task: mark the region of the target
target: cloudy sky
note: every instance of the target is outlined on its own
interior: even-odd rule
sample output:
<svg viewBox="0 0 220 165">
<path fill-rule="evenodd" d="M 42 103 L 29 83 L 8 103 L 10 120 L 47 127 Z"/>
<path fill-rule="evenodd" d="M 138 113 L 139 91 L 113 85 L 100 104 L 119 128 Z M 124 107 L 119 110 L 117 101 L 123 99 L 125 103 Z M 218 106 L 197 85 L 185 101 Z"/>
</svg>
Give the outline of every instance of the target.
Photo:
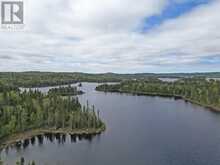
<svg viewBox="0 0 220 165">
<path fill-rule="evenodd" d="M 130 73 L 139 72 L 201 72 L 220 71 L 220 0 L 41 0 L 25 0 L 25 29 L 22 31 L 10 31 L 0 30 L 0 71 L 28 71 L 32 70 L 41 71 L 58 71 L 99 73 L 104 72 Z"/>
</svg>

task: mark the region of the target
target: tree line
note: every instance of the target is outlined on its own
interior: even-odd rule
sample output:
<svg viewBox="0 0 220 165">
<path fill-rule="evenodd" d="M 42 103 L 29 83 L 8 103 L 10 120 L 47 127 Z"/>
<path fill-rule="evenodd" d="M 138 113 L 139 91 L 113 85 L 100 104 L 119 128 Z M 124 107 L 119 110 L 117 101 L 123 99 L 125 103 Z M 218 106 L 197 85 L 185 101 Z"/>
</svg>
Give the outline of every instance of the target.
<svg viewBox="0 0 220 165">
<path fill-rule="evenodd" d="M 75 130 L 76 129 L 96 129 L 101 128 L 105 125 L 101 120 L 99 115 L 99 111 L 96 111 L 94 106 L 90 107 L 88 102 L 86 106 L 82 106 L 79 102 L 77 97 L 63 97 L 53 93 L 46 95 L 37 90 L 33 91 L 32 90 L 28 91 L 21 92 L 16 90 L 12 90 L 1 86 L 4 90 L 0 94 L 0 139 L 4 137 L 8 136 L 12 134 L 34 129 L 42 128 L 65 129 Z"/>
<path fill-rule="evenodd" d="M 148 73 L 126 74 L 105 73 L 101 74 L 92 74 L 77 72 L 71 72 L 73 73 L 67 72 L 35 72 L 31 71 L 33 72 L 0 72 L 0 81 L 1 81 L 5 84 L 13 84 L 14 86 L 23 87 L 40 87 L 44 86 L 61 85 L 73 83 L 78 82 L 120 82 L 120 81 L 136 79 L 139 80 L 145 80 L 151 78 L 174 78 L 195 77 L 199 77 L 218 78 L 220 77 L 220 73 L 219 72 L 201 73 L 174 73 L 160 74 Z"/>
<path fill-rule="evenodd" d="M 177 81 L 173 82 L 153 81 L 126 81 L 122 82 L 119 84 L 110 85 L 106 84 L 103 84 L 97 87 L 96 90 L 108 92 L 124 92 L 142 94 L 150 95 L 171 96 L 176 96 L 205 106 L 212 107 L 216 109 L 220 110 L 220 81 L 214 80 L 207 80 L 203 78 L 188 78 L 186 79 L 181 79 Z"/>
<path fill-rule="evenodd" d="M 66 86 L 68 87 L 65 87 L 53 88 L 48 91 L 49 96 L 50 95 L 55 95 L 55 94 L 63 96 L 72 96 L 79 95 L 83 94 L 83 91 L 77 89 L 77 87 L 73 87 L 70 85 Z"/>
<path fill-rule="evenodd" d="M 62 85 L 71 84 L 79 82 L 107 82 L 120 81 L 121 77 L 115 75 L 109 74 L 97 74 L 77 73 L 78 72 L 72 73 L 68 73 L 56 72 L 58 73 L 52 72 L 0 72 L 0 81 L 4 84 L 6 84 L 19 87 L 40 87 L 51 86 Z"/>
</svg>

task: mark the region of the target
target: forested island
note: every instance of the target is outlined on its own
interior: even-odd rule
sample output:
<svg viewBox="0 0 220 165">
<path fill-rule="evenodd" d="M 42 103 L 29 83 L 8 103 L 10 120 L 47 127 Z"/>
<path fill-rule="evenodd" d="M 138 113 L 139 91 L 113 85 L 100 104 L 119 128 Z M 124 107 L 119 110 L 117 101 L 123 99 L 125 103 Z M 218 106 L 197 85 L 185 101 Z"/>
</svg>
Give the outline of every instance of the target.
<svg viewBox="0 0 220 165">
<path fill-rule="evenodd" d="M 67 96 L 71 96 L 80 95 L 84 93 L 83 91 L 77 89 L 77 87 L 73 87 L 70 85 L 69 85 L 66 87 L 53 88 L 48 91 L 49 96 L 50 95 L 56 95 Z"/>
<path fill-rule="evenodd" d="M 171 97 L 180 98 L 190 102 L 195 103 L 219 112 L 220 110 L 220 81 L 214 80 L 208 80 L 201 78 L 189 78 L 187 79 L 181 79 L 177 81 L 173 82 L 164 82 L 157 79 L 152 80 L 138 81 L 139 80 L 133 81 L 126 81 L 122 82 L 119 84 L 103 84 L 99 86 L 96 87 L 96 90 L 100 91 L 109 92 L 117 92 L 137 94 L 145 95 L 158 96 Z"/>
<path fill-rule="evenodd" d="M 79 102 L 77 97 L 63 97 L 53 92 L 49 94 L 44 94 L 37 90 L 33 91 L 32 90 L 20 92 L 19 89 L 9 86 L 3 86 L 1 83 L 0 90 L 0 148 L 8 145 L 22 139 L 29 138 L 36 135 L 44 133 L 57 133 L 82 134 L 99 133 L 105 130 L 105 125 L 101 119 L 100 120 L 99 111 L 95 110 L 94 106 L 90 107 L 88 102 L 86 106 L 82 106 Z"/>
</svg>

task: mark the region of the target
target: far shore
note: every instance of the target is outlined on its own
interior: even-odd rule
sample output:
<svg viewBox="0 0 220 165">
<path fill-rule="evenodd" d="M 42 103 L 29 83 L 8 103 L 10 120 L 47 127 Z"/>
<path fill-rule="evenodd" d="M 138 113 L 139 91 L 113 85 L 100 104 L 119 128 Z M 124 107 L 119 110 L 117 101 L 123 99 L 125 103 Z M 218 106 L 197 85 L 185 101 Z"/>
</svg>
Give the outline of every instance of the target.
<svg viewBox="0 0 220 165">
<path fill-rule="evenodd" d="M 45 129 L 37 129 L 26 131 L 20 133 L 16 133 L 12 135 L 10 135 L 1 139 L 0 140 L 0 150 L 1 150 L 8 147 L 15 145 L 17 143 L 21 142 L 21 141 L 30 139 L 36 136 L 43 135 L 48 134 L 46 133 L 55 134 L 61 134 L 78 135 L 96 135 L 102 133 L 106 129 L 104 125 L 100 128 L 96 128 L 98 129 L 93 128 L 85 129 L 78 129 L 74 130 L 70 129 L 49 129 L 51 128 Z"/>
<path fill-rule="evenodd" d="M 152 93 L 142 92 L 128 91 L 124 91 L 120 90 L 116 91 L 108 91 L 96 90 L 102 92 L 118 93 L 123 93 L 136 95 L 151 96 L 166 97 L 172 98 L 185 100 L 186 102 L 190 102 L 190 103 L 198 105 L 208 109 L 209 110 L 215 112 L 220 113 L 220 108 L 210 105 L 206 105 L 190 99 L 188 99 L 182 96 L 176 95 L 163 94 L 159 93 Z"/>
</svg>

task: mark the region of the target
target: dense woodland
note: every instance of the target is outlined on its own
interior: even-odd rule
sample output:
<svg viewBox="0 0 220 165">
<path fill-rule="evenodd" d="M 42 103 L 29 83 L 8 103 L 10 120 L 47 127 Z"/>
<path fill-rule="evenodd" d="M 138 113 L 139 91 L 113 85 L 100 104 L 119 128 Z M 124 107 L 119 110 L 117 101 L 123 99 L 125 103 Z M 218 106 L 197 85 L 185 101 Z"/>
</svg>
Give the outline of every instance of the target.
<svg viewBox="0 0 220 165">
<path fill-rule="evenodd" d="M 105 73 L 103 74 L 92 74 L 76 72 L 71 73 L 65 72 L 66 73 L 58 72 L 60 73 L 50 72 L 0 72 L 0 82 L 3 82 L 1 83 L 20 87 L 37 87 L 48 86 L 61 85 L 79 82 L 118 82 L 126 80 L 130 80 L 134 79 L 143 80 L 151 78 L 174 78 L 195 77 L 220 78 L 220 73 L 210 72 L 212 73 L 178 73 L 160 74 L 148 73 L 126 74 Z"/>
<path fill-rule="evenodd" d="M 61 73 L 45 72 L 0 72 L 0 81 L 4 84 L 6 84 L 19 87 L 38 87 L 51 86 L 62 85 L 80 82 L 111 82 L 120 81 L 122 77 L 114 76 L 111 74 L 96 74 L 76 73 L 65 73 L 59 72 Z"/>
<path fill-rule="evenodd" d="M 87 106 L 81 106 L 77 98 L 69 97 L 63 97 L 53 93 L 46 95 L 38 91 L 29 91 L 19 92 L 19 90 L 11 90 L 11 88 L 1 86 L 0 99 L 0 139 L 7 136 L 15 133 L 38 128 L 69 129 L 73 130 L 94 128 L 94 129 L 103 127 L 104 125 L 99 116 L 99 110 L 97 113 L 94 106 L 90 107 L 87 102 Z"/>
<path fill-rule="evenodd" d="M 11 86 L 24 87 L 36 87 L 51 86 L 68 84 L 72 83 L 76 83 L 77 81 L 72 75 L 68 74 L 62 75 L 64 74 L 58 73 L 51 73 L 43 72 L 45 73 L 37 72 L 24 72 L 18 73 L 10 72 L 12 73 L 3 72 L 1 73 L 0 74 L 0 81 L 2 84 L 6 84 Z"/>
<path fill-rule="evenodd" d="M 220 81 L 212 80 L 208 80 L 200 78 L 192 78 L 190 79 L 181 79 L 177 81 L 173 82 L 164 82 L 159 80 L 157 81 L 126 81 L 119 84 L 111 85 L 104 84 L 97 87 L 96 90 L 108 92 L 123 92 L 139 94 L 153 95 L 166 96 L 173 96 L 180 97 L 187 100 L 209 107 L 213 108 L 217 110 L 220 110 Z"/>
<path fill-rule="evenodd" d="M 69 85 L 67 87 L 63 87 L 55 88 L 50 89 L 48 92 L 49 95 L 53 95 L 68 96 L 72 96 L 79 95 L 83 94 L 83 91 L 77 89 L 77 87 L 73 87 Z"/>
</svg>

